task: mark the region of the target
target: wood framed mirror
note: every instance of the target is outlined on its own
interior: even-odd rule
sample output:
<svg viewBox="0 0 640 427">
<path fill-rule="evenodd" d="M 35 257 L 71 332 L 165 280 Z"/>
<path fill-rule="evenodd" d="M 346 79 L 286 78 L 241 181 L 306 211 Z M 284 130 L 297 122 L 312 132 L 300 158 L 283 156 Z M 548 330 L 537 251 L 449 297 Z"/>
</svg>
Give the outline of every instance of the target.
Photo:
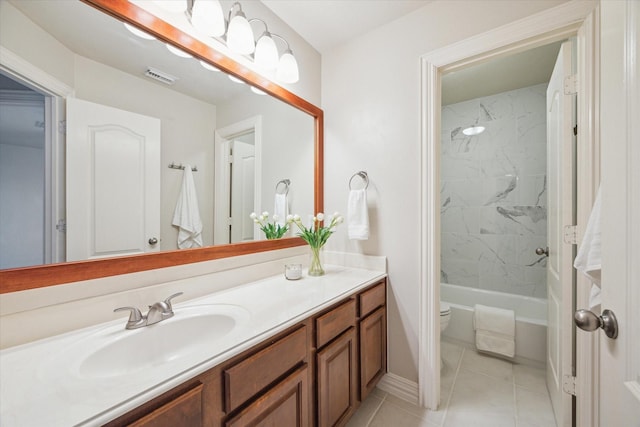
<svg viewBox="0 0 640 427">
<path fill-rule="evenodd" d="M 85 261 L 77 261 L 0 270 L 0 293 L 12 292 L 148 270 L 286 248 L 303 245 L 302 239 L 294 237 L 275 240 L 265 240 L 212 246 L 195 249 L 172 250 L 162 252 Z M 323 211 L 323 111 L 317 107 L 212 48 L 211 46 L 166 22 L 127 0 L 80 0 L 83 2 L 121 21 L 131 24 L 163 41 L 178 47 L 196 58 L 206 62 L 281 101 L 311 116 L 314 121 L 314 192 L 313 196 L 314 212 Z"/>
</svg>

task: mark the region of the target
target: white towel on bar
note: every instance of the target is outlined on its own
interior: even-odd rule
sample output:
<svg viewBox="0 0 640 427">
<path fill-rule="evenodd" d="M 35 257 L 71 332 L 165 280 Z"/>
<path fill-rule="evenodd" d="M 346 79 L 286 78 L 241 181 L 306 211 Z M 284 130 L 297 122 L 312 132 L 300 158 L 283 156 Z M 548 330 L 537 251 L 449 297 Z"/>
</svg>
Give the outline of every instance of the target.
<svg viewBox="0 0 640 427">
<path fill-rule="evenodd" d="M 580 272 L 588 277 L 594 283 L 599 285 L 601 277 L 601 191 L 599 188 L 596 197 L 579 250 L 574 263 L 574 267 Z"/>
<path fill-rule="evenodd" d="M 358 189 L 354 190 L 350 190 L 348 198 L 348 214 L 347 218 L 348 232 L 349 239 L 354 240 L 367 240 L 369 237 L 369 224 L 366 189 Z"/>
<path fill-rule="evenodd" d="M 179 249 L 201 247 L 203 246 L 201 231 L 203 227 L 199 211 L 196 189 L 194 183 L 192 170 L 190 165 L 184 165 L 184 170 L 182 186 L 175 209 L 172 224 L 179 228 L 177 243 Z"/>
<path fill-rule="evenodd" d="M 476 346 L 479 351 L 486 351 L 510 357 L 515 356 L 515 316 L 514 311 L 476 304 L 474 308 L 474 328 L 476 332 Z"/>
<path fill-rule="evenodd" d="M 274 210 L 274 214 L 278 219 L 276 222 L 283 227 L 286 223 L 286 218 L 288 215 L 288 203 L 287 194 L 281 193 L 275 193 Z"/>
</svg>

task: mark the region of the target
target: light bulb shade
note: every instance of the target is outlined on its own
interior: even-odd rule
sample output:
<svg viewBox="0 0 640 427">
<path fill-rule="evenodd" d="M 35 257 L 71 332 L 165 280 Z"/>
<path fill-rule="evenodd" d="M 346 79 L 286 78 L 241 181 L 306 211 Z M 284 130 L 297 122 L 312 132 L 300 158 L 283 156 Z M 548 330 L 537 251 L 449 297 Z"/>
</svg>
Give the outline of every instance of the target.
<svg viewBox="0 0 640 427">
<path fill-rule="evenodd" d="M 127 23 L 124 23 L 124 26 L 133 34 L 141 38 L 149 40 L 156 40 L 156 38 L 150 34 L 135 27 Z"/>
<path fill-rule="evenodd" d="M 278 67 L 277 72 L 277 79 L 285 83 L 296 83 L 299 79 L 299 71 L 297 62 L 290 49 L 281 56 Z"/>
<path fill-rule="evenodd" d="M 184 58 L 192 58 L 192 55 L 174 46 L 167 43 L 165 44 L 168 50 L 175 55 Z"/>
<path fill-rule="evenodd" d="M 204 61 L 200 60 L 200 63 L 202 67 L 210 71 L 218 72 L 221 70 L 216 67 Z"/>
<path fill-rule="evenodd" d="M 253 32 L 249 23 L 244 14 L 239 10 L 234 17 L 230 21 L 227 33 L 227 46 L 236 53 L 245 54 L 250 54 L 254 52 L 255 46 Z"/>
<path fill-rule="evenodd" d="M 225 22 L 222 8 L 218 0 L 195 0 L 191 13 L 191 21 L 193 26 L 202 34 L 211 37 L 218 37 L 223 35 L 225 31 Z"/>
<path fill-rule="evenodd" d="M 155 3 L 163 9 L 169 12 L 174 13 L 183 13 L 187 8 L 187 0 L 155 0 Z"/>
<path fill-rule="evenodd" d="M 279 58 L 276 45 L 269 32 L 265 32 L 258 40 L 255 49 L 254 59 L 255 63 L 259 68 L 270 71 L 276 69 L 279 62 Z"/>
</svg>

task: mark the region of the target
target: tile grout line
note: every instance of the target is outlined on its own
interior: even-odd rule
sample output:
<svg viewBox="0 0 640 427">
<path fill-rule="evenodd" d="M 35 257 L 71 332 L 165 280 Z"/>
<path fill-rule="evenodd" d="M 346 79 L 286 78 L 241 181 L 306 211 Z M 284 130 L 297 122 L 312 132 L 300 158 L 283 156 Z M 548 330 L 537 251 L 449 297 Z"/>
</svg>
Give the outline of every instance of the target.
<svg viewBox="0 0 640 427">
<path fill-rule="evenodd" d="M 372 423 L 379 411 L 382 406 L 388 395 L 386 392 L 383 397 L 377 407 L 373 412 L 366 424 L 365 427 L 369 427 L 371 423 Z"/>
<path fill-rule="evenodd" d="M 516 379 L 515 370 L 513 370 L 512 379 L 513 390 L 514 406 L 515 423 L 515 427 L 518 427 L 519 425 L 518 407 L 517 400 L 517 390 Z"/>
<path fill-rule="evenodd" d="M 451 387 L 451 391 L 448 397 L 445 410 L 444 408 L 444 414 L 440 426 L 443 427 L 446 421 L 449 409 L 449 406 L 455 390 L 456 381 L 460 371 L 464 355 L 467 350 L 462 346 L 462 352 L 459 358 L 454 376 Z"/>
</svg>

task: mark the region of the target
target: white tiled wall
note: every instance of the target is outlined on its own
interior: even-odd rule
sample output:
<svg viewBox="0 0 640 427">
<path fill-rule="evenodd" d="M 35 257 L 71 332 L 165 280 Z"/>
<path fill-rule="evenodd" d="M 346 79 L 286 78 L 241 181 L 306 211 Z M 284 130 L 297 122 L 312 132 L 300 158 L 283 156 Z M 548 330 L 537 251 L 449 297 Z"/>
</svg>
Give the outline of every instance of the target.
<svg viewBox="0 0 640 427">
<path fill-rule="evenodd" d="M 546 297 L 546 258 L 535 254 L 536 247 L 546 247 L 547 213 L 546 168 L 546 84 L 537 85 L 446 106 L 442 110 L 441 213 L 442 247 L 442 282 L 537 297 Z M 475 124 L 485 126 L 486 130 L 478 136 L 465 136 L 462 129 Z"/>
</svg>

